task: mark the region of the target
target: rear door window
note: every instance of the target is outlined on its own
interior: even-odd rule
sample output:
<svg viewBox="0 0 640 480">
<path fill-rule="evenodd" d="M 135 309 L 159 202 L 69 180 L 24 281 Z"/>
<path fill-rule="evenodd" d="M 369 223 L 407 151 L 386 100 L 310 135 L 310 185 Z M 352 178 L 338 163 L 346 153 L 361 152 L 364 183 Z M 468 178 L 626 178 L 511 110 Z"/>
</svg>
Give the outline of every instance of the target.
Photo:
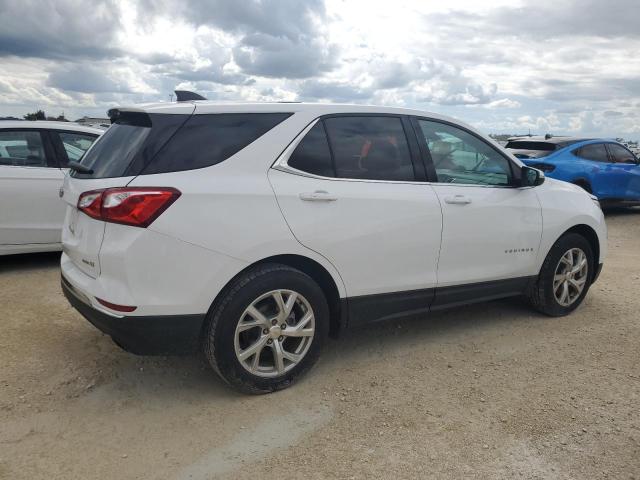
<svg viewBox="0 0 640 480">
<path fill-rule="evenodd" d="M 336 176 L 342 178 L 396 181 L 412 181 L 416 179 L 407 139 L 400 118 L 391 116 L 341 116 L 325 118 L 324 122 L 333 154 Z"/>
<path fill-rule="evenodd" d="M 596 144 L 592 144 L 584 146 L 577 150 L 577 155 L 582 158 L 588 160 L 606 163 L 610 161 L 609 160 L 605 146 L 601 143 Z"/>
<path fill-rule="evenodd" d="M 637 164 L 637 158 L 628 150 L 620 145 L 616 144 L 607 144 L 607 147 L 612 158 L 614 163 L 618 163 Z"/>
<path fill-rule="evenodd" d="M 335 174 L 328 142 L 322 121 L 318 121 L 306 135 L 298 145 L 288 160 L 288 165 L 298 170 L 316 175 L 334 178 Z"/>
<path fill-rule="evenodd" d="M 36 130 L 10 130 L 6 131 L 0 131 L 0 165 L 4 165 L 28 167 L 49 167 L 49 160 L 46 153 L 43 138 L 41 132 Z"/>
</svg>

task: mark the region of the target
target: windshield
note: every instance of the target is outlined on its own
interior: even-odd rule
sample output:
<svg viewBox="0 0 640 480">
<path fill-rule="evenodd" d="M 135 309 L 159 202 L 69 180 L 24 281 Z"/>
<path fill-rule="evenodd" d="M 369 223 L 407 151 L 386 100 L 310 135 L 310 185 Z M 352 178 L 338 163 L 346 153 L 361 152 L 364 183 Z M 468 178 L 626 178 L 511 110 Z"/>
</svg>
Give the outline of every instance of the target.
<svg viewBox="0 0 640 480">
<path fill-rule="evenodd" d="M 506 144 L 506 148 L 512 149 L 527 150 L 534 150 L 551 152 L 556 149 L 556 145 L 552 143 L 536 141 L 510 141 Z"/>
<path fill-rule="evenodd" d="M 96 145 L 87 155 L 82 163 L 83 164 L 94 171 L 93 176 L 97 178 L 118 176 L 122 176 L 127 167 L 130 163 L 134 155 L 140 148 L 150 131 L 151 128 L 128 125 L 123 125 L 115 124 L 109 128 L 100 141 Z"/>
<path fill-rule="evenodd" d="M 226 160 L 244 148 L 291 115 L 290 113 L 235 113 L 190 115 L 178 114 L 150 114 L 134 112 L 126 112 L 119 115 L 115 122 L 87 153 L 80 163 L 93 171 L 89 173 L 82 173 L 75 169 L 73 177 L 84 178 L 108 178 L 172 172 L 208 167 Z"/>
</svg>

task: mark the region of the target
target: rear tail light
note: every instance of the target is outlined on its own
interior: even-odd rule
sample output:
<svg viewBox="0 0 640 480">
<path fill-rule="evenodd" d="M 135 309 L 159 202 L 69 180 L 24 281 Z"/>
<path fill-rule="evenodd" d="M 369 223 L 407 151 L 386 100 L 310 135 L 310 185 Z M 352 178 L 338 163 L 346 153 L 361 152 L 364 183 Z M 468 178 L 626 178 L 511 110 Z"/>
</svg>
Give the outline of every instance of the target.
<svg viewBox="0 0 640 480">
<path fill-rule="evenodd" d="M 100 218 L 101 214 L 101 210 L 102 194 L 105 190 L 94 190 L 96 191 L 91 191 L 81 194 L 78 203 L 78 209 L 82 211 L 91 217 L 96 218 Z"/>
<path fill-rule="evenodd" d="M 134 226 L 146 228 L 178 198 L 181 194 L 177 189 L 166 187 L 124 187 L 90 191 L 81 194 L 78 201 L 78 209 L 93 218 L 108 222 Z"/>
</svg>

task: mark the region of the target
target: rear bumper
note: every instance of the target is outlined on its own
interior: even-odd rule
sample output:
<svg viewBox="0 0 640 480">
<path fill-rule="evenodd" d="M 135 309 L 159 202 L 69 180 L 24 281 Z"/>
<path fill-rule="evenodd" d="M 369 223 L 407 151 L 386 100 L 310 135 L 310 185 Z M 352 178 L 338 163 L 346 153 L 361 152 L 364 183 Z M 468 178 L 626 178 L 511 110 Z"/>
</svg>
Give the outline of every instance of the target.
<svg viewBox="0 0 640 480">
<path fill-rule="evenodd" d="M 135 316 L 115 317 L 102 312 L 89 305 L 83 294 L 75 290 L 72 284 L 62 275 L 61 280 L 62 289 L 65 296 L 74 308 L 99 330 L 111 336 L 115 343 L 128 352 L 141 355 L 180 355 L 193 353 L 198 349 L 201 330 L 204 322 L 205 314 L 189 315 L 154 316 Z"/>
</svg>

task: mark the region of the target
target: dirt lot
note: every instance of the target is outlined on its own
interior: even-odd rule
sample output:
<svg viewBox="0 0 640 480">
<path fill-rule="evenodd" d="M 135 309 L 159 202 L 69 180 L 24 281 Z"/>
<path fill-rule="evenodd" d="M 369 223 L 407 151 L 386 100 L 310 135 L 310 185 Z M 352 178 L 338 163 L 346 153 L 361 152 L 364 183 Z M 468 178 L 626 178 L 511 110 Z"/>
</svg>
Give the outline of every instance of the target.
<svg viewBox="0 0 640 480">
<path fill-rule="evenodd" d="M 227 390 L 198 358 L 138 357 L 125 353 L 73 311 L 60 293 L 57 254 L 0 259 L 0 478 L 14 479 L 165 478 L 302 479 L 353 478 L 556 478 L 561 479 L 640 478 L 640 211 L 609 214 L 610 254 L 600 281 L 593 287 L 583 306 L 569 318 L 553 319 L 537 315 L 516 299 L 473 306 L 434 315 L 424 321 L 390 323 L 350 333 L 331 343 L 317 366 L 304 380 L 289 390 L 262 397 L 244 397 Z"/>
</svg>

